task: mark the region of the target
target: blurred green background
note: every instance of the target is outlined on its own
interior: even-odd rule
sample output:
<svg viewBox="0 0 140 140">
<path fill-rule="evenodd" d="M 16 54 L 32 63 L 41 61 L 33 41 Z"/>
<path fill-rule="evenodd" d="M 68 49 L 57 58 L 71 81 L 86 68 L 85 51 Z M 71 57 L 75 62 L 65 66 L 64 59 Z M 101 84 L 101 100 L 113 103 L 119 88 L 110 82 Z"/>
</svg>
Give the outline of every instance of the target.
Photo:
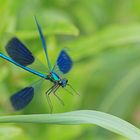
<svg viewBox="0 0 140 140">
<path fill-rule="evenodd" d="M 1 50 L 4 50 L 5 41 L 8 37 L 6 36 L 16 36 L 22 40 L 33 53 L 35 57 L 45 65 L 47 71 L 47 65 L 33 16 L 36 15 L 47 40 L 49 56 L 53 65 L 59 53 L 62 48 L 68 48 L 68 52 L 74 61 L 74 66 L 70 73 L 65 76 L 73 86 L 82 96 L 72 96 L 62 89 L 58 91 L 61 98 L 63 98 L 65 104 L 64 108 L 53 96 L 51 96 L 54 107 L 54 113 L 64 112 L 82 109 L 98 110 L 112 114 L 128 121 L 138 127 L 140 127 L 140 44 L 140 0 L 55 0 L 26 0 L 22 1 L 10 0 L 0 0 L 0 44 Z M 30 140 L 78 140 L 76 139 L 85 140 L 126 140 L 126 138 L 112 133 L 96 126 L 84 125 L 65 126 L 40 124 L 9 124 L 9 125 L 0 125 L 0 139 L 3 140 Z M 42 87 L 38 86 L 36 95 L 31 103 L 23 111 L 17 112 L 13 111 L 9 102 L 9 97 L 17 91 L 33 83 L 38 80 L 38 77 L 27 72 L 9 63 L 4 60 L 0 59 L 0 111 L 1 115 L 12 114 L 23 114 L 46 113 L 50 113 L 45 95 L 45 91 L 52 85 L 49 81 L 45 81 Z M 38 70 L 40 67 L 38 64 L 34 67 Z"/>
</svg>

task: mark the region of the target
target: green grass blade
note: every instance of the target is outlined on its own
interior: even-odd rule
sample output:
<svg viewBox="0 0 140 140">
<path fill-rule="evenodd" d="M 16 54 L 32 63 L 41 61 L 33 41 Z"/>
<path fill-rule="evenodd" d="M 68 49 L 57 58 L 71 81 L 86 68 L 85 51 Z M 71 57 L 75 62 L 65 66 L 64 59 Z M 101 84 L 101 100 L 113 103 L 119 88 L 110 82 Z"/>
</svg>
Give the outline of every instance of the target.
<svg viewBox="0 0 140 140">
<path fill-rule="evenodd" d="M 107 114 L 102 112 L 97 111 L 83 110 L 78 110 L 80 111 L 75 111 L 71 112 L 56 114 L 42 114 L 24 115 L 5 116 L 1 116 L 0 118 L 0 122 L 3 123 L 40 123 L 59 124 L 64 124 L 68 125 L 81 124 L 94 124 L 99 126 L 116 133 L 124 136 L 130 139 L 134 140 L 138 140 L 140 137 L 140 130 L 131 124 L 119 118 L 112 115 Z"/>
<path fill-rule="evenodd" d="M 48 35 L 70 35 L 77 36 L 79 35 L 79 31 L 78 28 L 71 23 L 60 23 L 56 25 L 52 24 L 54 25 L 50 25 L 46 28 L 48 29 L 42 29 L 45 36 Z M 23 32 L 21 29 L 20 31 L 16 31 L 15 34 L 17 36 L 20 38 L 30 40 L 30 39 L 34 39 L 38 38 L 38 34 L 36 30 L 25 30 L 27 31 L 23 30 Z"/>
<path fill-rule="evenodd" d="M 71 50 L 73 50 L 74 54 L 72 54 L 72 55 L 75 60 L 79 59 L 84 56 L 84 57 L 92 55 L 90 56 L 92 56 L 97 54 L 105 49 L 112 47 L 113 48 L 117 47 L 121 45 L 124 45 L 132 43 L 139 43 L 140 41 L 140 25 L 138 24 L 134 24 L 132 25 L 111 25 L 103 29 L 96 32 L 92 35 L 81 37 L 79 39 L 75 40 L 72 42 L 68 44 L 64 45 L 65 46 L 70 46 Z"/>
<path fill-rule="evenodd" d="M 16 137 L 20 135 L 21 135 L 22 131 L 22 129 L 16 126 L 2 125 L 0 127 L 0 139 L 3 140 L 11 140 L 12 138 L 12 140 Z"/>
</svg>

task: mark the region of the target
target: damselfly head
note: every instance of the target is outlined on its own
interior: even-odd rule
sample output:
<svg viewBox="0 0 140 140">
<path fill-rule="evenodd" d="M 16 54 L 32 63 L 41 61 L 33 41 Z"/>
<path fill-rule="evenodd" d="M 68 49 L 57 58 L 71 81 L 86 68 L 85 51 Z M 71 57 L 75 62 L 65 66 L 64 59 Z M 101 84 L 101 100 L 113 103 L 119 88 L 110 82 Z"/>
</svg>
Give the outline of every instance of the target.
<svg viewBox="0 0 140 140">
<path fill-rule="evenodd" d="M 68 82 L 68 80 L 64 78 L 64 80 L 63 78 L 60 82 L 60 84 L 62 87 L 66 87 L 66 86 Z"/>
</svg>

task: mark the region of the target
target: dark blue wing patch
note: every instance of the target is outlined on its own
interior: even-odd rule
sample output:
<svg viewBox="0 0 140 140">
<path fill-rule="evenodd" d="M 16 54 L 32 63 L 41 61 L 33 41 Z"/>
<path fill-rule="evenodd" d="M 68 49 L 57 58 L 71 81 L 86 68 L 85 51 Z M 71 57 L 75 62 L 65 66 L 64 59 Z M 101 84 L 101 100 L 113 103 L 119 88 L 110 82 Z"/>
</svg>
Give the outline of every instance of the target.
<svg viewBox="0 0 140 140">
<path fill-rule="evenodd" d="M 69 72 L 72 67 L 73 62 L 72 61 L 68 54 L 63 50 L 62 50 L 59 55 L 57 61 L 57 65 L 60 71 L 65 74 Z"/>
<path fill-rule="evenodd" d="M 27 87 L 19 91 L 13 95 L 11 96 L 10 100 L 15 110 L 19 110 L 22 109 L 29 104 L 32 99 L 34 95 L 34 88 L 32 87 Z"/>
<path fill-rule="evenodd" d="M 33 58 L 32 54 L 25 46 L 20 40 L 15 37 L 11 39 L 6 46 L 6 50 L 9 56 L 15 61 L 20 64 L 24 66 L 26 66 L 33 63 L 34 61 L 34 56 Z"/>
</svg>

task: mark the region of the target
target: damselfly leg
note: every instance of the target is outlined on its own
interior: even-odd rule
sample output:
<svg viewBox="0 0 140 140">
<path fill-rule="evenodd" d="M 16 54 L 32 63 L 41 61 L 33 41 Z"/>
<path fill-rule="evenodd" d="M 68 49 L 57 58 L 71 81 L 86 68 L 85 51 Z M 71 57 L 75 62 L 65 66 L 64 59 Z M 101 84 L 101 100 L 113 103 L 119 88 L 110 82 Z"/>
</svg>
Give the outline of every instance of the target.
<svg viewBox="0 0 140 140">
<path fill-rule="evenodd" d="M 46 95 L 48 103 L 50 108 L 50 112 L 52 113 L 53 109 L 52 103 L 49 95 L 50 95 L 51 92 L 55 89 L 57 85 L 53 85 L 51 88 L 46 91 Z"/>
<path fill-rule="evenodd" d="M 81 95 L 69 84 L 67 84 L 73 91 L 73 92 L 79 96 Z M 67 91 L 68 91 L 68 90 L 67 89 Z"/>
<path fill-rule="evenodd" d="M 58 86 L 54 89 L 53 93 L 55 96 L 60 102 L 64 107 L 64 102 L 63 101 L 56 93 L 56 92 L 60 86 L 61 85 L 56 85 Z"/>
<path fill-rule="evenodd" d="M 51 114 L 53 110 L 53 106 L 50 98 L 50 94 L 53 93 L 55 96 L 60 102 L 64 107 L 64 102 L 63 101 L 56 93 L 56 92 L 60 86 L 61 85 L 56 84 L 54 85 L 49 89 L 47 90 L 46 95 L 49 106 L 51 111 L 50 110 Z"/>
</svg>

